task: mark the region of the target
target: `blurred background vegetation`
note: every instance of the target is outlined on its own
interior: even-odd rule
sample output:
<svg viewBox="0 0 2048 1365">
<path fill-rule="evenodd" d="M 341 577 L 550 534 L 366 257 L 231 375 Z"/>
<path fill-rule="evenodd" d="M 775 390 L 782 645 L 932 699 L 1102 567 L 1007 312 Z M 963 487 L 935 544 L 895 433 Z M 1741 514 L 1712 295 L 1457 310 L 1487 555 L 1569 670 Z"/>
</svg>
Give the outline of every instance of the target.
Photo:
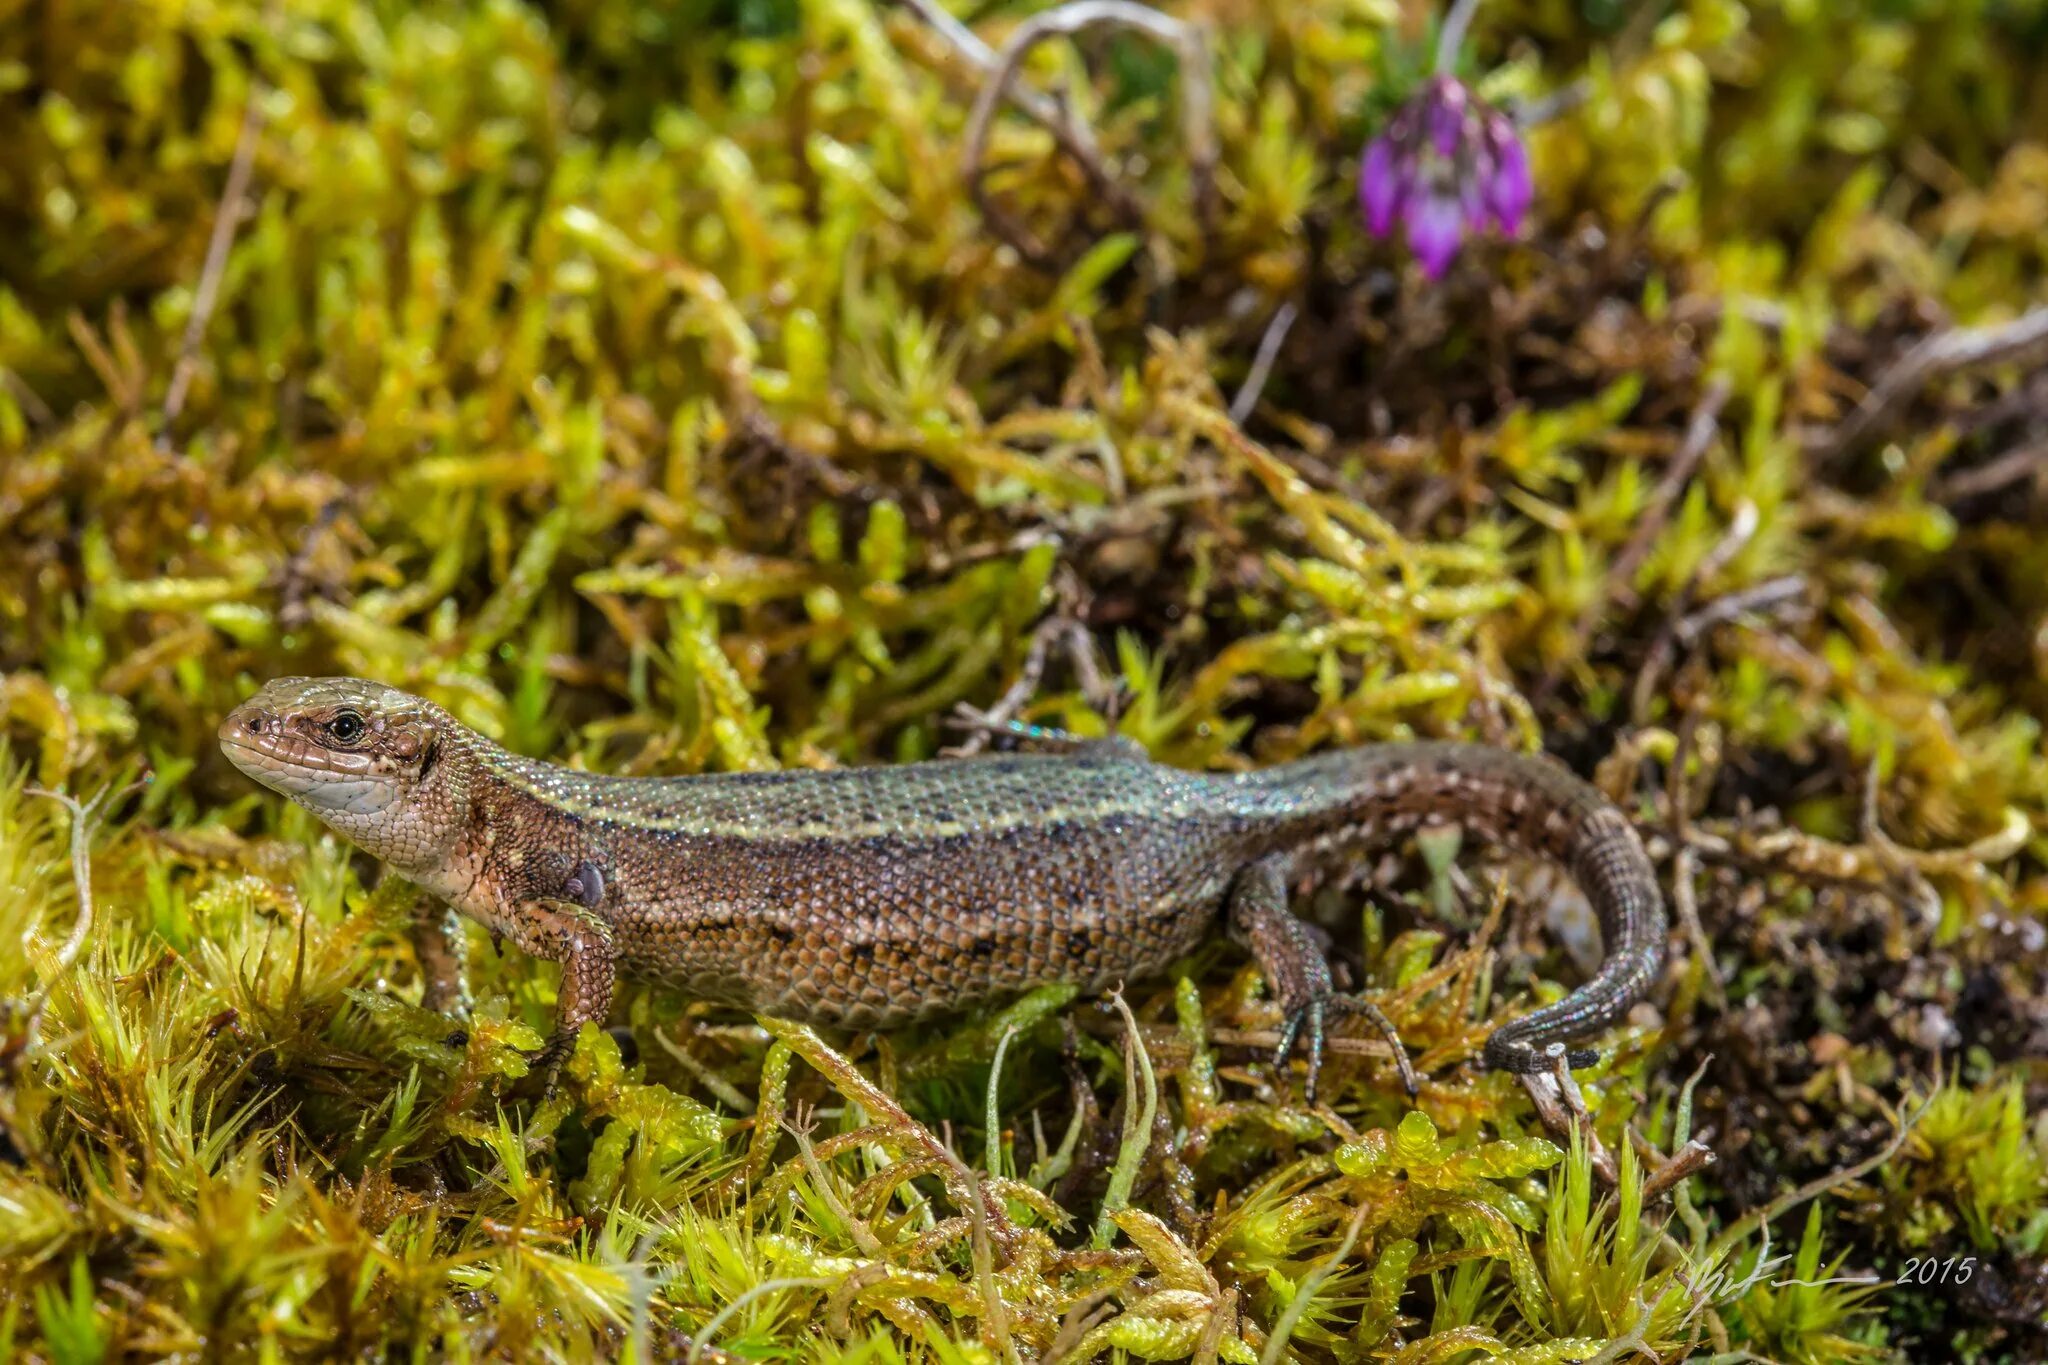
<svg viewBox="0 0 2048 1365">
<path fill-rule="evenodd" d="M 861 0 L 0 2 L 0 944 L 0 1101 L 0 1353 L 57 1361 L 176 1357 L 699 1358 L 1369 1360 L 2040 1360 L 2048 1350 L 2048 757 L 2048 377 L 2018 338 L 2048 299 L 2048 3 L 1487 0 L 1457 70 L 1527 126 L 1537 204 L 1518 240 L 1474 240 L 1439 283 L 1358 223 L 1357 156 L 1429 68 L 1438 11 L 1406 0 L 1178 3 L 1207 69 L 1139 34 L 1097 30 L 1034 47 L 1020 78 L 1091 126 L 1110 189 L 1013 107 L 992 119 L 977 203 L 966 135 L 989 57 L 1039 7 L 902 5 Z M 1568 887 L 1437 847 L 1305 900 L 1428 1073 L 1412 1108 L 1381 1057 L 1346 1052 L 1312 1113 L 1252 1046 L 1274 1023 L 1254 973 L 1223 946 L 1111 1007 L 1050 996 L 934 1036 L 820 1039 L 635 987 L 546 1104 L 511 1094 L 553 999 L 552 967 L 476 952 L 478 1017 L 462 1025 L 417 1011 L 406 892 L 226 767 L 211 741 L 218 716 L 271 675 L 356 672 L 426 693 L 519 751 L 636 773 L 907 760 L 937 753 L 954 705 L 988 705 L 1020 677 L 1041 622 L 1078 621 L 1121 691 L 1108 709 L 1055 648 L 1025 715 L 1087 733 L 1114 725 L 1169 763 L 1221 769 L 1415 733 L 1548 748 L 1638 815 L 1682 914 L 1668 976 L 1584 1083 L 1600 1157 L 1544 1125 L 1520 1085 L 1475 1067 L 1490 1025 L 1578 978 L 1588 947 Z M 1697 1135 L 1718 1160 L 1661 1186 L 1657 1163 Z"/>
</svg>

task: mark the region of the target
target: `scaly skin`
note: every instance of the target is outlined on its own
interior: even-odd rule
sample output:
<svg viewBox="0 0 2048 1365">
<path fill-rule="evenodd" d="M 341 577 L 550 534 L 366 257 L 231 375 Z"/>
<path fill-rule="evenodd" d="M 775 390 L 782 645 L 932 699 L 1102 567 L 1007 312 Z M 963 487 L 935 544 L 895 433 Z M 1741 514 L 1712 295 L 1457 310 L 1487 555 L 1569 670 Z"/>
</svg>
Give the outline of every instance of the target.
<svg viewBox="0 0 2048 1365">
<path fill-rule="evenodd" d="M 1288 1018 L 1281 1057 L 1306 1025 L 1312 1098 L 1326 1014 L 1369 1008 L 1333 993 L 1327 966 L 1308 931 L 1285 909 L 1286 876 L 1297 860 L 1385 843 L 1425 826 L 1453 825 L 1568 867 L 1599 913 L 1608 955 L 1595 977 L 1566 998 L 1496 1030 L 1484 1049 L 1489 1066 L 1521 1073 L 1588 1064 L 1598 1055 L 1561 1046 L 1612 1025 L 1648 989 L 1661 964 L 1667 923 L 1651 864 L 1626 818 L 1593 788 L 1545 760 L 1467 744 L 1392 744 L 1329 753 L 1248 775 L 1200 775 L 1155 764 L 1124 741 L 1090 742 L 1045 752 L 868 768 L 647 779 L 592 775 L 513 755 L 417 696 L 357 679 L 278 679 L 226 718 L 218 731 L 226 755 L 249 776 L 298 802 L 396 871 L 529 952 L 563 963 L 558 1023 L 546 1060 L 558 1062 L 584 1021 L 604 1021 L 617 975 L 669 981 L 701 997 L 806 1022 L 884 1029 L 1063 980 L 1090 992 L 1155 973 L 1208 937 L 1220 921 L 1257 957 Z M 442 920 L 425 920 L 420 942 L 433 1005 L 459 999 L 459 956 Z"/>
</svg>

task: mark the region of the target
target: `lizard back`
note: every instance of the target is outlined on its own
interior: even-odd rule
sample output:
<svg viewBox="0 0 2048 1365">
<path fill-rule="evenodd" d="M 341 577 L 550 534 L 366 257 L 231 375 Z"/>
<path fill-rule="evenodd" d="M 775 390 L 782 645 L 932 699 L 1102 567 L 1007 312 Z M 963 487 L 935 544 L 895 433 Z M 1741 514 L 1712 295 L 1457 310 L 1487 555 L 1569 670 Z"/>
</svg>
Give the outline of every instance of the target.
<svg viewBox="0 0 2048 1365">
<path fill-rule="evenodd" d="M 1072 754 L 1013 754 L 885 767 L 710 775 L 674 779 L 601 777 L 498 754 L 486 764 L 499 793 L 484 795 L 486 827 L 498 830 L 482 886 L 536 894 L 582 859 L 602 868 L 606 892 L 600 911 L 615 927 L 626 972 L 673 981 L 706 998 L 852 1027 L 895 1025 L 1063 979 L 1091 991 L 1154 972 L 1207 936 L 1256 827 L 1228 813 L 1229 780 L 1178 771 L 1103 745 Z M 505 828 L 530 828 L 530 840 L 506 840 Z"/>
</svg>

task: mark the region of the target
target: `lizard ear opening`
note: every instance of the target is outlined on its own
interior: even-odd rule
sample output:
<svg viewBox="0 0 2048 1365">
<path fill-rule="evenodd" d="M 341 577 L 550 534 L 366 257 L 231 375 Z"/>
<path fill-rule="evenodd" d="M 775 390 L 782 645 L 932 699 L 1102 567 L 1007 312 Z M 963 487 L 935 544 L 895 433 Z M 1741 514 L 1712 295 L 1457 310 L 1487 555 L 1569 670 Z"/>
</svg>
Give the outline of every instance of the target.
<svg viewBox="0 0 2048 1365">
<path fill-rule="evenodd" d="M 431 772 L 438 758 L 440 743 L 438 735 L 429 735 L 420 759 L 417 776 L 418 780 L 425 781 Z"/>
</svg>

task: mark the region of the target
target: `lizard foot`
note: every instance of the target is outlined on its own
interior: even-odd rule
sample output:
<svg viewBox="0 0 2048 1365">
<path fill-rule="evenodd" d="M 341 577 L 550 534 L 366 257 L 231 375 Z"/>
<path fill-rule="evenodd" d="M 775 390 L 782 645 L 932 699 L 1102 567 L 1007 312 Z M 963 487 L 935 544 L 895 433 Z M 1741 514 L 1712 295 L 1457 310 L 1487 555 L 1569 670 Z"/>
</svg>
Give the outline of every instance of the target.
<svg viewBox="0 0 2048 1365">
<path fill-rule="evenodd" d="M 1287 1009 L 1274 1059 L 1275 1068 L 1284 1068 L 1305 1030 L 1307 1071 L 1305 1099 L 1311 1107 L 1316 1103 L 1319 1077 L 1324 1054 L 1326 1025 L 1332 1018 L 1347 1015 L 1362 1016 L 1374 1025 L 1390 1047 L 1406 1093 L 1412 1099 L 1420 1093 L 1419 1078 L 1408 1053 L 1390 1019 L 1373 1003 L 1363 999 L 1325 991 Z"/>
<path fill-rule="evenodd" d="M 543 1047 L 532 1051 L 521 1051 L 529 1065 L 529 1072 L 517 1088 L 541 1100 L 552 1098 L 557 1091 L 561 1069 L 575 1049 L 575 1035 L 558 1032 Z"/>
</svg>

